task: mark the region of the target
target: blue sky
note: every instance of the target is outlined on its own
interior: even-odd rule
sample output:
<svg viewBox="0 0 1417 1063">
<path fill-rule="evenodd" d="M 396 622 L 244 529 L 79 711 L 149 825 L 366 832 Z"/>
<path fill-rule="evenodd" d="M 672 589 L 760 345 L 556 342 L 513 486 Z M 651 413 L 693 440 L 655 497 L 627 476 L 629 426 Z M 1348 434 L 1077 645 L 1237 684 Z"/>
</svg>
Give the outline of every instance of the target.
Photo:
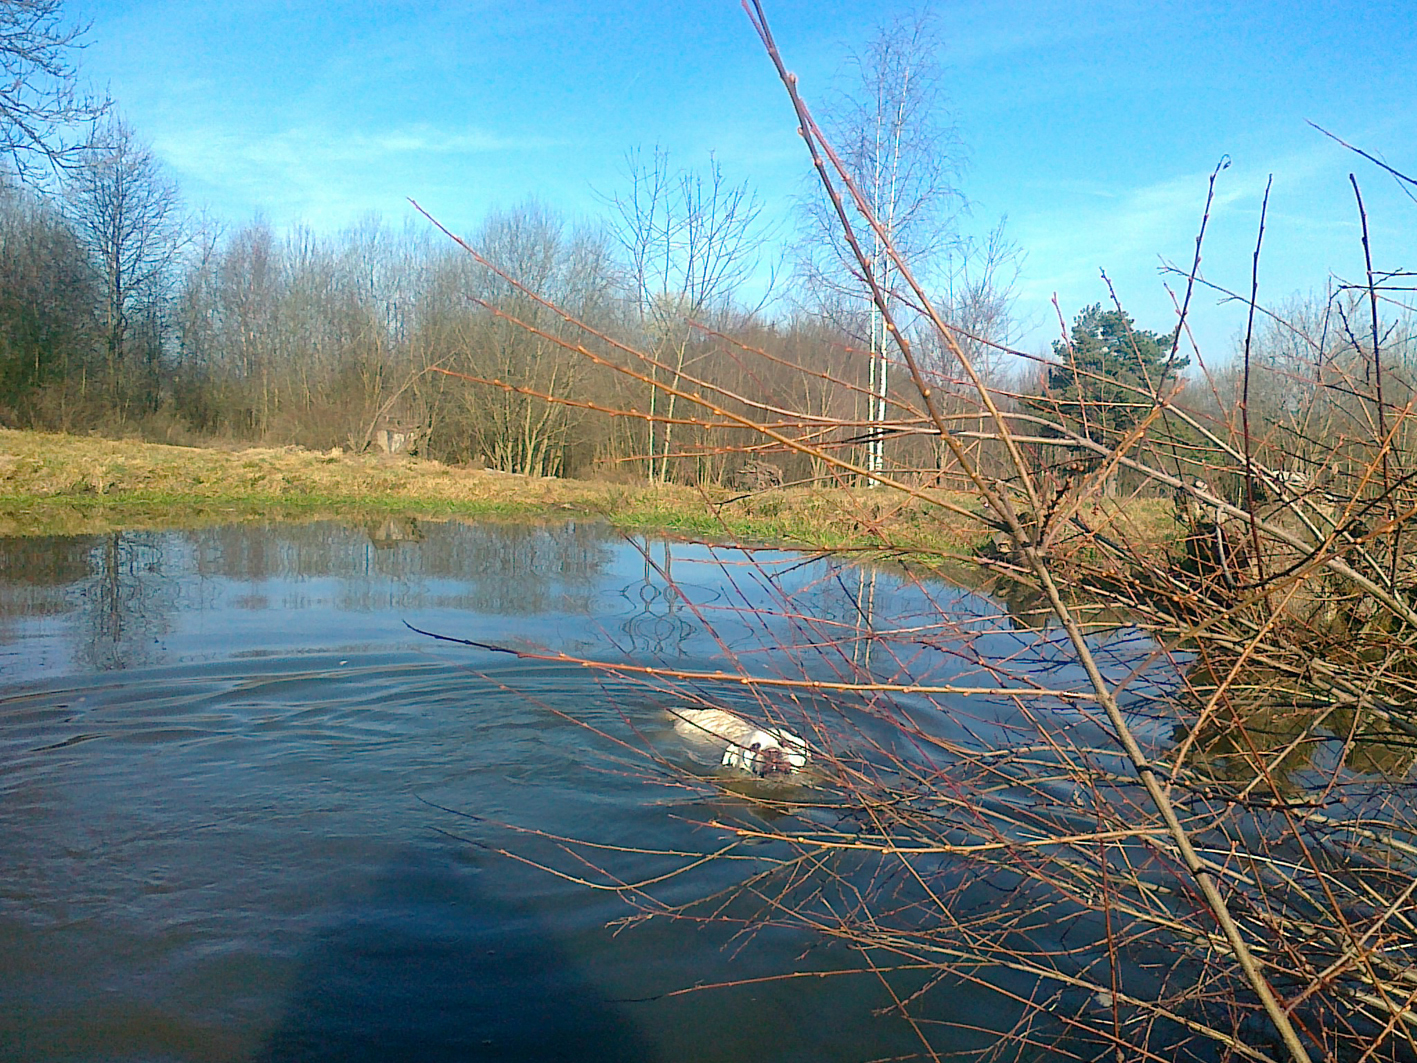
<svg viewBox="0 0 1417 1063">
<path fill-rule="evenodd" d="M 786 217 L 803 186 L 806 162 L 786 100 L 737 0 L 481 2 L 294 3 L 271 0 L 75 0 L 72 13 L 94 23 L 83 66 L 176 174 L 189 201 L 235 226 L 259 214 L 276 224 L 339 230 L 372 211 L 399 225 L 413 196 L 454 229 L 471 231 L 489 208 L 511 206 L 532 196 L 573 216 L 592 216 L 621 179 L 626 149 L 663 145 L 679 164 L 701 163 L 714 151 L 730 179 L 750 179 L 773 211 Z M 962 188 L 974 205 L 967 227 L 981 233 L 1007 214 L 1009 233 L 1027 254 L 1018 294 L 1026 348 L 1042 350 L 1058 334 L 1053 295 L 1070 318 L 1084 304 L 1108 299 L 1097 270 L 1105 267 L 1126 306 L 1144 327 L 1168 329 L 1175 316 L 1156 269 L 1161 258 L 1189 266 L 1208 174 L 1228 154 L 1206 246 L 1203 273 L 1218 284 L 1245 290 L 1266 177 L 1275 176 L 1260 280 L 1262 300 L 1322 287 L 1330 274 L 1358 278 L 1363 260 L 1348 172 L 1359 174 L 1379 266 L 1417 268 L 1417 206 L 1375 168 L 1305 125 L 1309 119 L 1417 174 L 1417 10 L 1406 2 L 1087 3 L 938 1 L 951 105 L 970 157 Z M 765 0 L 768 18 L 809 103 L 824 96 L 848 49 L 864 43 L 881 17 L 910 6 L 893 0 Z M 1201 296 L 1192 323 L 1208 360 L 1230 352 L 1244 313 Z"/>
</svg>

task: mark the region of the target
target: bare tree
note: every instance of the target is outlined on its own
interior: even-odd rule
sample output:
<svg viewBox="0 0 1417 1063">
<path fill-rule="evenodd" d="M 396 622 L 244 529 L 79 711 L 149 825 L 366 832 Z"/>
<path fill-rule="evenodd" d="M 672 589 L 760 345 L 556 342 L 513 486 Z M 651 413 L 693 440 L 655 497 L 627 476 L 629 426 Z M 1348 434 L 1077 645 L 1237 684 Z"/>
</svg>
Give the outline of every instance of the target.
<svg viewBox="0 0 1417 1063">
<path fill-rule="evenodd" d="M 974 364 L 992 372 L 999 359 L 1000 348 L 1011 346 L 1015 326 L 1014 297 L 1022 266 L 1023 252 L 1005 233 L 1005 220 L 1001 219 L 982 239 L 964 238 L 951 258 L 949 272 L 943 281 L 939 301 L 945 310 L 947 321 L 958 330 L 955 338 Z M 936 344 L 925 349 L 927 364 L 946 381 L 957 376 L 959 369 L 946 348 Z"/>
<path fill-rule="evenodd" d="M 70 216 L 94 259 L 103 294 L 106 357 L 110 388 L 121 409 L 127 342 L 134 323 L 158 309 L 167 292 L 171 269 L 182 247 L 181 203 L 178 190 L 152 153 L 124 121 L 112 118 L 99 130 L 85 160 L 69 176 L 67 195 Z"/>
<path fill-rule="evenodd" d="M 849 55 L 847 84 L 836 96 L 822 125 L 890 243 L 913 262 L 918 276 L 928 281 L 947 272 L 957 238 L 957 221 L 967 202 L 958 187 L 964 160 L 963 146 L 947 112 L 942 69 L 938 57 L 942 47 L 936 18 L 927 7 L 883 23 L 865 48 Z M 889 343 L 883 317 L 870 299 L 858 265 L 841 239 L 833 207 L 818 191 L 804 205 L 805 223 L 799 249 L 798 270 L 806 287 L 836 325 L 858 333 L 865 323 L 869 346 L 869 421 L 886 421 Z M 876 281 L 890 296 L 894 279 L 885 241 L 872 229 L 869 264 Z M 868 445 L 865 466 L 873 472 L 883 468 L 883 440 L 878 434 Z"/>
<path fill-rule="evenodd" d="M 217 361 L 219 350 L 215 308 L 218 300 L 219 256 L 225 232 L 220 222 L 204 212 L 192 220 L 188 249 L 184 255 L 172 307 L 171 322 L 175 335 L 175 371 L 172 378 L 175 413 L 191 427 L 200 430 L 211 430 L 220 421 L 219 368 Z"/>
<path fill-rule="evenodd" d="M 259 387 L 259 397 L 255 399 L 251 413 L 254 428 L 264 434 L 269 428 L 275 398 L 273 394 L 274 352 L 281 335 L 277 320 L 280 279 L 280 265 L 273 232 L 266 223 L 257 221 L 238 232 L 228 243 L 219 264 L 218 300 L 227 354 L 234 359 L 237 375 L 252 389 Z"/>
<path fill-rule="evenodd" d="M 586 366 L 553 339 L 567 330 L 566 323 L 520 289 L 486 270 L 478 270 L 468 280 L 475 302 L 533 326 L 533 333 L 492 312 L 464 313 L 450 322 L 451 359 L 462 375 L 483 385 L 463 392 L 464 416 L 470 441 L 494 468 L 531 475 L 561 475 L 567 451 L 581 414 L 557 401 L 545 402 L 533 395 L 560 399 L 583 394 Z M 593 229 L 569 229 L 558 215 L 533 202 L 509 211 L 490 213 L 474 241 L 491 262 L 531 290 L 592 320 L 603 317 L 611 285 L 610 255 L 603 233 Z M 448 262 L 450 270 L 465 269 L 465 259 Z"/>
<path fill-rule="evenodd" d="M 97 121 L 109 111 L 109 100 L 80 92 L 73 57 L 89 27 L 83 24 L 69 24 L 63 17 L 63 0 L 0 0 L 0 154 L 5 155 L 16 176 L 31 183 L 58 169 L 63 170 L 79 163 L 87 146 L 86 138 L 72 139 L 72 131 Z"/>
<path fill-rule="evenodd" d="M 612 209 L 611 232 L 628 259 L 631 294 L 640 323 L 660 364 L 672 365 L 670 387 L 676 390 L 683 374 L 690 337 L 689 322 L 729 299 L 758 268 L 771 233 L 763 218 L 764 207 L 748 181 L 730 185 L 712 154 L 705 170 L 671 169 L 667 151 L 656 146 L 648 158 L 635 149 L 626 156 L 627 190 L 607 198 Z M 670 391 L 662 430 L 656 420 L 658 387 L 650 387 L 647 458 L 649 480 L 667 480 L 675 397 Z M 650 365 L 651 381 L 658 382 L 659 364 Z"/>
</svg>

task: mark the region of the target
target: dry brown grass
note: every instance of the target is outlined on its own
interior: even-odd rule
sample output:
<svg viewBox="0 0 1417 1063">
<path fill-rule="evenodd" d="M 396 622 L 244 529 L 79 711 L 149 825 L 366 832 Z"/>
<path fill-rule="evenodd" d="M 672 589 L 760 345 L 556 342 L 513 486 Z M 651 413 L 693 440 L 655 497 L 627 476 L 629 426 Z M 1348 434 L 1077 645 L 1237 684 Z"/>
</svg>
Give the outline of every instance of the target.
<svg viewBox="0 0 1417 1063">
<path fill-rule="evenodd" d="M 294 447 L 204 448 L 0 429 L 0 535 L 72 534 L 133 527 L 164 527 L 255 519 L 345 516 L 375 510 L 438 516 L 537 519 L 591 518 L 624 528 L 653 529 L 699 537 L 780 543 L 825 549 L 871 548 L 874 552 L 903 555 L 921 552 L 968 554 L 981 542 L 981 527 L 946 511 L 866 489 L 828 488 L 776 489 L 749 495 L 670 484 L 635 484 L 531 477 L 415 459 L 309 451 Z M 958 504 L 969 504 L 968 496 L 955 494 Z"/>
<path fill-rule="evenodd" d="M 530 506 L 595 501 L 624 488 L 536 478 L 445 465 L 440 462 L 304 450 L 296 447 L 232 449 L 213 449 L 0 429 L 0 498 L 7 500 L 89 496 L 116 501 L 138 496 L 210 500 L 271 499 L 379 502 L 462 503 L 516 503 Z"/>
</svg>

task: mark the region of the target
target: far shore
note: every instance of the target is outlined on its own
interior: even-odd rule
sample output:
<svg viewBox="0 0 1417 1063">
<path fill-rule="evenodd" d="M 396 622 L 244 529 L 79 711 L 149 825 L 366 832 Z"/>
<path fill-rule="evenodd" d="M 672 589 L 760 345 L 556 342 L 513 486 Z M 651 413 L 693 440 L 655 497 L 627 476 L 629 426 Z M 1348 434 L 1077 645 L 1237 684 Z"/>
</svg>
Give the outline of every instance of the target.
<svg viewBox="0 0 1417 1063">
<path fill-rule="evenodd" d="M 419 516 L 432 519 L 599 520 L 619 528 L 695 538 L 835 550 L 880 549 L 969 557 L 987 540 L 986 528 L 941 508 L 905 501 L 890 492 L 850 488 L 786 488 L 746 494 L 721 488 L 700 489 L 681 485 L 542 478 L 449 465 L 417 458 L 263 446 L 240 448 L 173 446 L 138 441 L 0 429 L 0 536 L 91 534 L 137 528 L 171 528 L 278 519 L 356 519 L 384 515 Z M 949 501 L 969 507 L 970 496 L 951 492 Z"/>
</svg>

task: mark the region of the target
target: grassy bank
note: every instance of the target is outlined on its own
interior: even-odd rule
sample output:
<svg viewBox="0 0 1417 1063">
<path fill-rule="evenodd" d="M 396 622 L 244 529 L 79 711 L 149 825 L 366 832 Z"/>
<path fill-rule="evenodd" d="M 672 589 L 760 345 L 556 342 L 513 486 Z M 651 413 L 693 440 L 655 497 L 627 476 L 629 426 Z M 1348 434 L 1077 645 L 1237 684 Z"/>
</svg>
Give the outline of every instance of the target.
<svg viewBox="0 0 1417 1063">
<path fill-rule="evenodd" d="M 874 525 L 901 548 L 968 554 L 984 537 L 981 527 L 939 508 L 898 504 L 894 498 L 866 490 L 777 490 L 745 498 L 723 490 L 703 491 L 681 486 L 542 479 L 418 460 L 283 448 L 226 449 L 186 447 L 0 429 L 0 535 L 78 534 L 137 527 L 170 527 L 271 519 L 306 519 L 384 514 L 491 519 L 599 519 L 629 530 L 660 530 L 687 535 L 843 549 L 880 544 L 868 531 Z"/>
</svg>

